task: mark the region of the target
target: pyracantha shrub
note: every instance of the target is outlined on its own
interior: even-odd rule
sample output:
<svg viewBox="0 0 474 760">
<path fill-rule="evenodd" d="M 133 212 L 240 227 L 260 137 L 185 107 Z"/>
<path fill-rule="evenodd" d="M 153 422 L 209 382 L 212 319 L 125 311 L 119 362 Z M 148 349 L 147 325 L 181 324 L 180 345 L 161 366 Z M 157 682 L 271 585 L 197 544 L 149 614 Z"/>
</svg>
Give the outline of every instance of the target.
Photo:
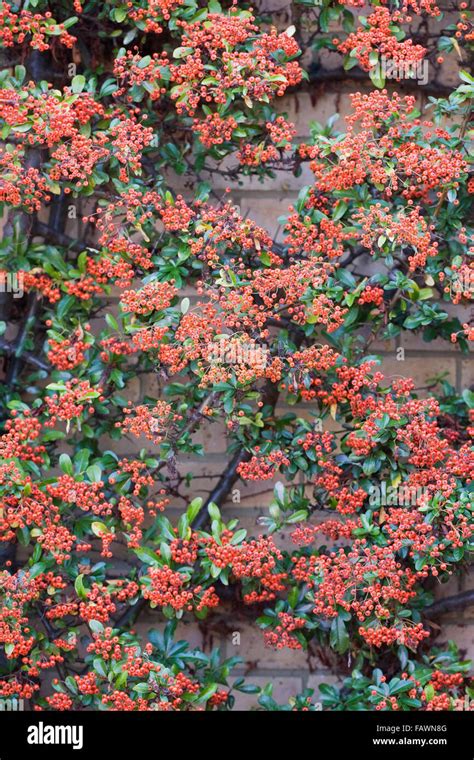
<svg viewBox="0 0 474 760">
<path fill-rule="evenodd" d="M 433 0 L 372 3 L 366 19 L 358 2 L 293 3 L 298 24 L 287 27 L 245 4 L 168 0 L 103 3 L 38 0 L 27 9 L 0 1 L 3 68 L 0 74 L 0 203 L 6 217 L 1 257 L 4 376 L 0 474 L 0 696 L 25 698 L 32 709 L 181 710 L 232 709 L 237 691 L 257 694 L 263 710 L 319 710 L 310 690 L 279 706 L 269 685 L 261 690 L 230 673 L 239 661 L 201 652 L 174 638 L 177 620 L 208 619 L 231 602 L 255 622 L 268 648 L 308 649 L 323 655 L 346 677 L 341 687 L 322 687 L 322 709 L 429 710 L 461 709 L 471 694 L 467 667 L 452 644 L 445 652 L 436 648 L 430 610 L 434 587 L 465 568 L 474 545 L 472 506 L 474 393 L 454 389 L 442 374 L 422 389 L 407 376 L 384 376 L 376 353 L 382 342 L 414 334 L 428 341 L 452 342 L 467 354 L 474 330 L 456 311 L 468 307 L 474 288 L 473 248 L 468 221 L 473 185 L 467 148 L 473 80 L 468 71 L 472 24 L 464 2 L 446 19 Z M 352 92 L 348 117 L 309 126 L 302 141 L 281 105 L 283 96 L 317 81 L 328 54 L 339 57 L 343 77 L 369 77 L 361 92 Z M 299 195 L 282 219 L 279 241 L 236 206 L 234 193 L 244 178 L 264 184 L 283 172 L 299 185 Z M 430 97 L 421 111 L 416 95 L 386 81 L 382 62 L 429 65 L 437 76 L 445 54 L 463 58 L 460 86 Z M 275 494 L 256 535 L 249 536 L 233 516 L 229 495 L 235 483 L 259 482 Z M 210 494 L 193 498 L 200 479 L 186 461 L 207 454 L 206 444 L 221 428 L 229 462 Z M 134 629 L 141 611 L 151 609 L 159 622 L 157 630 Z M 154 378 L 148 395 L 135 393 L 142 375 Z M 417 33 L 411 33 L 412 16 L 423 19 Z M 425 20 L 438 31 L 423 38 Z M 291 531 L 291 543 L 281 541 L 281 530 Z"/>
</svg>

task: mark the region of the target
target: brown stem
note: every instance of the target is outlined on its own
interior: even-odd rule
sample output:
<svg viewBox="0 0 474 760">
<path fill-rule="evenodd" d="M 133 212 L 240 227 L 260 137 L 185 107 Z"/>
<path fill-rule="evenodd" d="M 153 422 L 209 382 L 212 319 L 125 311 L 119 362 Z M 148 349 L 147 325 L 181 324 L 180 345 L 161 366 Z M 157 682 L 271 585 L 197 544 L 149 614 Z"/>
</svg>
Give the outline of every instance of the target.
<svg viewBox="0 0 474 760">
<path fill-rule="evenodd" d="M 239 477 L 237 470 L 240 464 L 250 459 L 251 453 L 242 448 L 233 457 L 222 474 L 217 484 L 209 495 L 205 503 L 201 509 L 194 522 L 192 527 L 197 530 L 203 528 L 209 520 L 209 515 L 207 509 L 210 504 L 213 503 L 220 507 Z M 279 394 L 279 390 L 277 384 L 268 380 L 266 384 L 262 397 L 263 407 L 268 406 L 274 409 L 278 400 Z M 295 336 L 295 345 L 299 348 L 305 335 L 298 331 Z"/>
<path fill-rule="evenodd" d="M 25 363 L 29 364 L 37 369 L 49 372 L 51 368 L 50 364 L 43 360 L 39 357 L 30 352 L 23 352 L 21 358 Z M 0 352 L 6 354 L 7 356 L 11 356 L 15 354 L 15 348 L 14 344 L 0 338 Z"/>
<path fill-rule="evenodd" d="M 37 235 L 43 237 L 52 243 L 81 253 L 86 247 L 81 241 L 70 237 L 62 232 L 42 222 L 36 221 L 33 228 L 33 235 Z"/>
<path fill-rule="evenodd" d="M 229 463 L 220 478 L 218 483 L 212 491 L 197 516 L 192 526 L 196 530 L 202 529 L 209 519 L 207 508 L 212 503 L 217 505 L 221 505 L 239 477 L 237 469 L 240 464 L 250 458 L 250 453 L 244 449 L 240 449 Z"/>
<path fill-rule="evenodd" d="M 9 363 L 6 378 L 6 384 L 10 386 L 14 385 L 23 366 L 24 362 L 24 347 L 27 340 L 30 329 L 35 322 L 39 309 L 40 303 L 37 294 L 33 292 L 28 295 L 28 308 L 23 320 L 17 337 L 12 345 L 12 349 L 10 353 L 11 359 Z"/>
<path fill-rule="evenodd" d="M 474 604 L 474 590 L 469 590 L 447 598 L 442 599 L 434 603 L 425 609 L 424 614 L 428 617 L 438 616 L 455 610 L 464 609 Z"/>
</svg>

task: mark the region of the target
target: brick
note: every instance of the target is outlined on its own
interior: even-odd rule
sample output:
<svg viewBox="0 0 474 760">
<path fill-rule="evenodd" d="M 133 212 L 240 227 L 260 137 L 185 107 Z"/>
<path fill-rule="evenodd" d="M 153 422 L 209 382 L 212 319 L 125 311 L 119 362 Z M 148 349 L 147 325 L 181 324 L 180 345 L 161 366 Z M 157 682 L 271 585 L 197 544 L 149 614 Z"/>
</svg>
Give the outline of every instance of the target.
<svg viewBox="0 0 474 760">
<path fill-rule="evenodd" d="M 174 635 L 175 641 L 184 640 L 188 642 L 191 648 L 197 648 L 207 652 L 217 643 L 212 641 L 212 637 L 205 637 L 197 622 L 198 621 L 185 621 L 187 622 L 180 621 L 176 629 L 175 636 Z"/>
<path fill-rule="evenodd" d="M 458 353 L 460 350 L 458 345 L 450 342 L 451 341 L 438 337 L 431 341 L 427 341 L 423 340 L 422 333 L 416 333 L 412 331 L 401 332 L 399 339 L 399 344 L 407 350 L 426 352 L 438 351 Z"/>
<path fill-rule="evenodd" d="M 179 473 L 186 474 L 193 471 L 197 477 L 194 481 L 193 479 L 188 486 L 183 482 L 180 487 L 180 491 L 182 495 L 182 499 L 173 498 L 170 505 L 167 509 L 174 508 L 183 509 L 193 498 L 201 497 L 204 501 L 217 483 L 218 473 L 222 471 L 224 464 L 219 467 L 217 475 L 213 475 L 209 471 L 204 460 L 200 469 L 194 462 L 194 466 L 186 465 L 178 462 L 177 468 Z"/>
<path fill-rule="evenodd" d="M 153 398 L 158 398 L 160 395 L 160 381 L 157 373 L 147 373 L 141 376 L 141 393 L 142 397 L 149 396 Z"/>
<path fill-rule="evenodd" d="M 439 635 L 436 641 L 436 645 L 441 645 L 451 640 L 454 641 L 461 651 L 463 657 L 470 659 L 474 658 L 474 625 L 470 625 L 466 623 L 450 624 L 443 626 Z"/>
<path fill-rule="evenodd" d="M 450 596 L 455 595 L 461 591 L 462 579 L 458 576 L 453 575 L 448 581 L 443 583 L 439 582 L 435 585 L 432 591 L 436 600 L 444 599 Z M 474 577 L 473 579 L 473 586 L 474 584 Z"/>
<path fill-rule="evenodd" d="M 461 389 L 470 388 L 474 383 L 474 358 L 463 360 L 461 366 Z"/>
<path fill-rule="evenodd" d="M 148 634 L 150 630 L 155 629 L 163 630 L 163 620 L 159 613 L 147 608 L 138 616 L 140 617 L 135 621 L 133 628 L 137 635 L 144 644 L 148 641 Z"/>
<path fill-rule="evenodd" d="M 136 455 L 145 444 L 142 440 L 142 442 L 130 436 L 123 436 L 118 439 L 113 439 L 105 435 L 100 437 L 99 442 L 99 448 L 102 453 L 107 450 L 112 450 L 120 457 L 131 456 Z"/>
<path fill-rule="evenodd" d="M 334 114 L 338 114 L 339 117 L 335 123 L 336 130 L 345 132 L 347 128 L 346 119 L 353 112 L 349 95 L 354 91 L 353 85 L 348 87 L 342 83 L 338 85 L 336 90 L 329 90 L 315 82 L 309 92 L 299 92 L 286 97 L 276 103 L 279 111 L 287 113 L 289 120 L 295 123 L 297 130 L 297 137 L 306 138 L 310 136 L 310 126 L 312 122 L 318 122 L 325 125 Z M 339 69 L 340 61 L 339 56 L 327 51 L 321 51 L 324 58 L 324 68 L 331 69 Z M 371 90 L 362 86 L 358 90 Z"/>
<path fill-rule="evenodd" d="M 243 196 L 240 201 L 240 212 L 244 218 L 249 218 L 261 227 L 264 228 L 275 241 L 281 242 L 284 237 L 283 225 L 278 223 L 278 218 L 282 216 L 288 215 L 289 206 L 294 202 L 294 198 L 285 197 L 279 198 L 257 198 L 253 197 L 247 198 Z"/>
<path fill-rule="evenodd" d="M 442 306 L 445 311 L 452 317 L 457 317 L 461 323 L 471 322 L 473 318 L 474 314 L 474 304 L 464 302 L 460 304 L 455 304 L 450 301 L 443 301 Z"/>
<path fill-rule="evenodd" d="M 223 503 L 230 507 L 232 504 L 247 508 L 258 507 L 268 503 L 272 497 L 274 488 L 277 481 L 283 479 L 277 475 L 275 478 L 263 482 L 255 481 L 246 481 L 238 480 L 234 486 L 233 491 Z M 234 500 L 241 499 L 238 501 Z"/>
<path fill-rule="evenodd" d="M 289 120 L 295 124 L 297 131 L 297 135 L 301 137 L 308 137 L 310 133 L 310 124 L 315 121 L 325 124 L 332 115 L 338 112 L 336 104 L 337 94 L 333 92 L 326 92 L 320 93 L 314 92 L 300 92 L 289 97 L 285 97 L 278 102 L 278 110 L 283 113 L 286 112 Z"/>
<path fill-rule="evenodd" d="M 217 420 L 203 423 L 192 436 L 192 440 L 193 444 L 201 444 L 206 454 L 226 454 L 228 444 L 226 428 L 223 423 Z"/>
<path fill-rule="evenodd" d="M 126 398 L 134 403 L 140 402 L 142 398 L 141 391 L 141 385 L 139 376 L 133 376 L 127 383 L 126 388 L 123 389 L 123 394 Z"/>
<path fill-rule="evenodd" d="M 277 13 L 281 13 L 285 11 L 287 12 L 283 15 L 286 17 L 282 19 L 282 23 L 286 25 L 283 26 L 277 24 L 277 28 L 285 29 L 288 25 L 288 18 L 287 14 L 291 13 L 291 8 L 289 4 L 288 0 L 268 0 L 265 4 L 265 12 L 273 14 Z"/>
<path fill-rule="evenodd" d="M 471 567 L 470 571 L 465 573 L 460 580 L 460 588 L 463 591 L 474 591 L 474 568 Z M 462 619 L 470 622 L 472 630 L 474 630 L 474 606 L 470 605 L 463 610 L 462 615 Z M 455 611 L 454 615 L 457 615 L 457 619 L 459 619 L 459 611 Z"/>
<path fill-rule="evenodd" d="M 383 357 L 382 363 L 380 369 L 388 380 L 392 381 L 400 377 L 413 378 L 416 387 L 424 387 L 435 376 L 447 372 L 447 379 L 453 384 L 455 384 L 456 378 L 456 363 L 454 358 L 443 356 L 429 356 L 423 355 L 419 357 L 414 357 L 405 355 L 405 361 L 397 361 L 396 357 Z"/>
<path fill-rule="evenodd" d="M 460 580 L 460 584 L 463 590 L 467 590 L 474 589 L 474 567 L 471 567 L 462 577 Z"/>
<path fill-rule="evenodd" d="M 371 353 L 379 355 L 384 354 L 395 354 L 397 345 L 395 339 L 390 339 L 388 340 L 375 340 L 371 345 Z"/>
<path fill-rule="evenodd" d="M 226 638 L 226 656 L 240 656 L 246 664 L 246 672 L 251 673 L 263 670 L 308 670 L 307 654 L 302 650 L 293 650 L 285 648 L 280 650 L 275 650 L 265 645 L 263 631 L 254 625 L 247 625 L 236 620 L 234 625 L 230 622 L 232 629 Z M 232 640 L 233 631 L 240 633 L 240 645 L 233 645 Z"/>
</svg>

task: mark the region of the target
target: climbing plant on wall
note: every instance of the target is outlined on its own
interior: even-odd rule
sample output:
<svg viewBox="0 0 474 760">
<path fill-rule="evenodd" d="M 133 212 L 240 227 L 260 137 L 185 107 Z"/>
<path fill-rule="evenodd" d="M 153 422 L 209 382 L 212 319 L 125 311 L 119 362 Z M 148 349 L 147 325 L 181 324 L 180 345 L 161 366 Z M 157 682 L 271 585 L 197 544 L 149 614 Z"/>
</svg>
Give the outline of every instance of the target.
<svg viewBox="0 0 474 760">
<path fill-rule="evenodd" d="M 442 652 L 433 643 L 429 612 L 433 585 L 464 569 L 474 542 L 471 504 L 473 391 L 458 393 L 443 377 L 422 390 L 411 379 L 383 377 L 376 354 L 379 342 L 412 332 L 427 341 L 455 342 L 466 353 L 474 332 L 455 312 L 472 298 L 474 280 L 468 221 L 471 190 L 467 146 L 473 82 L 468 51 L 474 34 L 465 3 L 456 4 L 448 19 L 431 0 L 374 3 L 365 17 L 358 2 L 291 3 L 289 21 L 246 3 L 164 0 L 99 3 L 99 1 L 0 3 L 3 67 L 0 73 L 0 200 L 6 221 L 0 251 L 3 382 L 0 456 L 1 623 L 0 696 L 25 698 L 34 709 L 180 710 L 233 708 L 235 691 L 258 692 L 261 707 L 272 710 L 314 708 L 311 692 L 295 695 L 288 705 L 276 704 L 270 686 L 261 690 L 231 673 L 238 659 L 224 661 L 173 639 L 177 619 L 211 616 L 222 603 L 244 607 L 269 647 L 326 651 L 348 672 L 342 688 L 323 686 L 323 707 L 330 709 L 455 709 L 469 692 L 468 669 L 453 646 Z M 309 126 L 310 139 L 300 141 L 281 104 L 284 95 L 327 80 L 326 57 L 339 60 L 332 76 L 354 83 L 349 117 Z M 284 233 L 279 241 L 242 214 L 232 197 L 245 177 L 264 183 L 286 173 L 302 179 L 298 198 L 280 222 Z M 223 422 L 229 463 L 207 499 L 194 498 L 175 523 L 166 514 L 194 478 L 179 467 L 181 456 L 207 454 L 196 434 Z M 258 537 L 249 537 L 233 517 L 229 494 L 237 482 L 275 480 L 274 496 Z M 416 80 L 387 81 L 387 60 L 394 66 L 429 63 L 428 108 L 419 112 Z M 157 394 L 129 401 L 129 388 L 142 373 L 155 373 Z M 132 625 L 144 608 L 156 609 L 160 623 L 145 640 Z M 450 89 L 436 83 L 446 54 L 459 62 L 458 84 Z M 138 451 L 134 458 L 118 456 L 114 444 L 126 436 Z M 291 526 L 292 549 L 279 545 L 279 532 Z"/>
</svg>

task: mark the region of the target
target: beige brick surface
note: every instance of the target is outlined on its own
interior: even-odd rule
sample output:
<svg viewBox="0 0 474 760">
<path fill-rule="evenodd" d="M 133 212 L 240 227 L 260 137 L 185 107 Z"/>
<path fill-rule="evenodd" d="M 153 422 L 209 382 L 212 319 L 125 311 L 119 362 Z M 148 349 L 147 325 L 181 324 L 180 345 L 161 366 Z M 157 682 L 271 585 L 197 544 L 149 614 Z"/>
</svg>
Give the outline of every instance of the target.
<svg viewBox="0 0 474 760">
<path fill-rule="evenodd" d="M 237 620 L 231 632 L 226 638 L 226 650 L 227 656 L 238 656 L 243 659 L 249 674 L 257 671 L 268 670 L 274 671 L 283 669 L 290 670 L 304 670 L 308 668 L 307 654 L 302 650 L 292 650 L 288 649 L 276 650 L 265 645 L 263 631 L 254 625 L 239 624 Z M 240 634 L 240 645 L 233 645 L 231 634 L 235 632 Z"/>
<path fill-rule="evenodd" d="M 380 369 L 388 380 L 392 381 L 402 377 L 412 378 L 415 382 L 416 387 L 426 386 L 431 379 L 441 374 L 447 373 L 447 378 L 453 385 L 456 380 L 456 364 L 455 359 L 449 356 L 427 356 L 423 354 L 418 357 L 414 357 L 406 354 L 404 361 L 397 361 L 396 357 L 384 356 Z"/>
<path fill-rule="evenodd" d="M 461 623 L 459 624 L 452 623 L 443 626 L 439 635 L 436 643 L 440 645 L 449 641 L 452 640 L 457 644 L 461 651 L 465 653 L 465 657 L 470 659 L 474 658 L 474 625 L 467 623 Z"/>
<path fill-rule="evenodd" d="M 227 450 L 228 442 L 226 435 L 226 429 L 224 424 L 218 420 L 213 420 L 200 426 L 192 436 L 192 443 L 202 445 L 205 452 L 212 454 L 220 454 L 225 455 Z"/>
<path fill-rule="evenodd" d="M 474 358 L 462 361 L 462 371 L 461 380 L 462 388 L 467 388 L 471 387 L 474 383 Z"/>
<path fill-rule="evenodd" d="M 459 345 L 448 342 L 442 338 L 437 338 L 431 341 L 425 341 L 422 336 L 422 332 L 406 331 L 407 332 L 402 332 L 399 338 L 399 345 L 405 348 L 405 349 L 420 352 L 431 352 L 435 351 L 450 352 L 460 354 Z"/>
<path fill-rule="evenodd" d="M 289 98 L 284 98 L 278 102 L 278 110 L 288 113 L 288 119 L 295 124 L 297 129 L 297 135 L 301 137 L 309 137 L 310 133 L 310 126 L 311 122 L 318 122 L 325 124 L 332 115 L 340 112 L 337 108 L 341 106 L 341 100 L 345 105 L 348 98 L 344 97 L 338 102 L 338 94 L 334 92 L 309 93 L 307 92 L 301 92 Z M 348 108 L 342 111 L 348 112 Z"/>
<path fill-rule="evenodd" d="M 240 202 L 240 210 L 243 217 L 249 218 L 260 226 L 267 230 L 271 237 L 277 242 L 281 242 L 284 237 L 284 232 L 283 225 L 278 222 L 279 217 L 288 215 L 289 206 L 294 202 L 294 198 L 286 197 L 269 199 L 254 197 L 247 198 L 243 197 Z"/>
</svg>

